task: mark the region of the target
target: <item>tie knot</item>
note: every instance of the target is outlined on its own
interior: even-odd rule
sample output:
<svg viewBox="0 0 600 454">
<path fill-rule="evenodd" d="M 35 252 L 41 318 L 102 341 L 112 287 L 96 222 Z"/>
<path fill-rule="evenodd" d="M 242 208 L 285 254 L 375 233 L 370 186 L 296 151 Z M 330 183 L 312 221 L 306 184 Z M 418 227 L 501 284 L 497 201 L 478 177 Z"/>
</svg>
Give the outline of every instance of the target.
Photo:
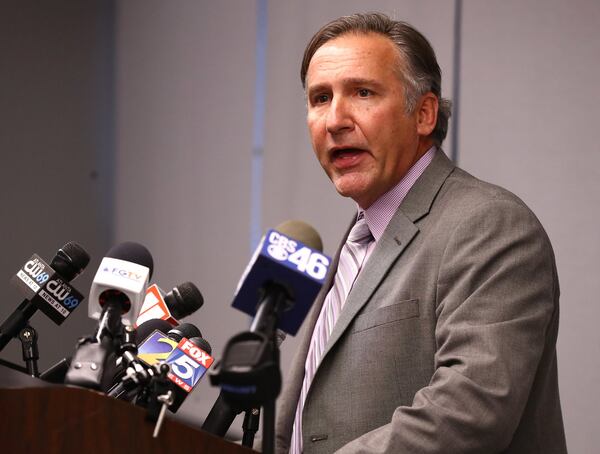
<svg viewBox="0 0 600 454">
<path fill-rule="evenodd" d="M 359 243 L 363 244 L 369 242 L 373 238 L 365 218 L 363 216 L 358 219 L 356 223 L 352 228 L 348 236 L 347 241 L 354 243 Z"/>
</svg>

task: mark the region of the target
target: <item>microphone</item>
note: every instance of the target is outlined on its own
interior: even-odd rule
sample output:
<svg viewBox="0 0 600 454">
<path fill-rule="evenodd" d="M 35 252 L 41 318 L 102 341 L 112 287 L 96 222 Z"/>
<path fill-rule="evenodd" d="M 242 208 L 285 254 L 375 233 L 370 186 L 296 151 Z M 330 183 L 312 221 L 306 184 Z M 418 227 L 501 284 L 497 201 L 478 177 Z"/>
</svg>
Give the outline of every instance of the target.
<svg viewBox="0 0 600 454">
<path fill-rule="evenodd" d="M 105 323 L 104 319 L 107 314 L 115 315 L 115 318 L 132 325 L 138 317 L 148 284 L 148 280 L 152 277 L 153 261 L 151 254 L 143 245 L 133 242 L 124 242 L 112 248 L 103 259 L 93 281 L 89 297 L 88 314 L 90 318 L 101 320 L 99 329 Z M 119 312 L 118 318 L 114 313 Z"/>
<path fill-rule="evenodd" d="M 157 330 L 166 334 L 172 329 L 172 325 L 166 321 L 161 319 L 151 319 L 138 326 L 136 331 L 135 342 L 138 346 L 144 342 L 152 333 Z"/>
<path fill-rule="evenodd" d="M 89 255 L 77 242 L 69 242 L 60 248 L 49 266 L 39 255 L 35 254 L 25 263 L 11 280 L 24 294 L 26 298 L 8 318 L 0 326 L 0 351 L 26 326 L 29 320 L 38 309 L 59 325 L 75 310 L 84 298 L 76 289 L 68 284 L 73 279 L 86 267 L 90 259 Z"/>
<path fill-rule="evenodd" d="M 192 324 L 185 323 L 168 331 L 166 335 L 162 331 L 155 330 L 138 346 L 137 358 L 149 366 L 147 379 L 157 378 L 155 374 L 151 371 L 153 366 L 158 366 L 163 363 L 168 365 L 170 369 L 166 376 L 171 383 L 170 387 L 174 395 L 174 400 L 169 406 L 169 411 L 176 412 L 187 396 L 193 389 L 215 360 L 210 356 L 212 351 L 210 344 L 202 338 L 200 330 Z M 131 383 L 136 381 L 135 371 L 132 369 L 122 382 L 111 390 L 109 395 L 120 398 L 132 387 Z M 139 403 L 143 405 L 150 399 L 145 391 L 139 396 L 138 391 L 130 392 L 123 397 L 129 401 L 138 393 Z M 139 385 L 149 384 L 147 380 Z"/>
<path fill-rule="evenodd" d="M 165 362 L 170 366 L 170 370 L 167 376 L 176 386 L 174 387 L 174 402 L 168 407 L 171 412 L 175 413 L 179 408 L 187 396 L 191 392 L 215 360 L 211 357 L 212 349 L 209 343 L 205 339 L 200 336 L 195 336 L 188 339 L 183 338 Z"/>
<path fill-rule="evenodd" d="M 167 321 L 159 319 L 152 319 L 143 323 L 137 330 L 135 342 L 138 347 L 136 355 L 137 359 L 149 366 L 157 365 L 166 360 L 176 347 L 181 339 L 188 337 L 192 337 L 201 336 L 200 330 L 192 324 L 186 323 L 180 325 L 174 329 Z M 121 383 L 114 384 L 109 393 L 110 396 L 120 397 L 120 393 L 128 386 Z M 114 378 L 119 374 L 119 381 L 122 376 L 122 369 L 117 374 L 113 374 Z M 129 373 L 133 374 L 134 370 Z"/>
<path fill-rule="evenodd" d="M 286 221 L 264 235 L 238 284 L 232 306 L 252 316 L 257 315 L 257 301 L 261 302 L 277 293 L 282 293 L 285 303 L 276 327 L 289 334 L 295 335 L 300 327 L 324 282 L 331 259 L 322 254 L 322 242 L 316 230 L 302 221 Z M 259 326 L 255 326 L 251 331 L 257 330 Z"/>
<path fill-rule="evenodd" d="M 109 364 L 108 363 L 105 372 L 105 380 L 102 380 L 107 384 L 102 389 L 107 395 L 119 398 L 125 400 L 132 400 L 136 395 L 132 395 L 123 397 L 125 392 L 127 391 L 126 387 L 123 383 L 123 378 L 127 369 L 130 365 L 128 361 L 131 359 L 128 354 Z M 156 331 L 166 334 L 172 327 L 167 321 L 160 319 L 150 319 L 139 326 L 135 331 L 133 341 L 136 347 L 135 354 L 135 360 L 140 359 L 137 355 L 139 352 L 138 346 L 142 344 Z M 128 373 L 132 374 L 136 371 L 134 369 Z"/>
<path fill-rule="evenodd" d="M 173 288 L 170 292 L 165 295 L 164 299 L 167 306 L 171 313 L 176 319 L 180 319 L 190 315 L 202 307 L 204 300 L 202 295 L 198 288 L 191 282 L 186 282 Z"/>
<path fill-rule="evenodd" d="M 287 333 L 295 335 L 307 314 L 327 275 L 330 259 L 321 253 L 322 241 L 314 228 L 301 221 L 287 221 L 268 231 L 262 239 L 240 281 L 232 306 L 254 316 L 250 330 L 234 336 L 226 345 L 222 360 L 210 376 L 211 384 L 221 387 L 221 391 L 203 425 L 203 429 L 219 436 L 224 436 L 237 414 L 242 411 L 261 406 L 266 403 L 270 406 L 279 393 L 281 386 L 281 374 L 279 368 L 279 345 Z"/>
<path fill-rule="evenodd" d="M 155 284 L 148 287 L 144 301 L 135 324 L 139 325 L 150 319 L 162 319 L 167 321 L 174 326 L 178 326 L 178 320 L 187 316 L 193 313 L 203 305 L 204 301 L 201 293 L 192 282 L 186 282 L 173 288 L 170 292 L 166 294 Z"/>
<path fill-rule="evenodd" d="M 138 346 L 138 350 L 137 357 L 145 363 L 150 366 L 156 365 L 167 359 L 182 339 L 194 337 L 201 337 L 201 333 L 199 329 L 192 324 L 188 323 L 184 323 L 174 328 L 169 325 L 167 330 L 155 330 L 148 335 Z M 149 321 L 144 324 L 151 323 Z M 168 322 L 160 321 L 166 323 Z"/>
<path fill-rule="evenodd" d="M 123 336 L 123 322 L 130 326 L 139 313 L 153 265 L 152 257 L 147 249 L 139 243 L 126 242 L 113 247 L 103 259 L 92 283 L 88 309 L 89 317 L 99 320 L 96 332 L 92 337 L 83 339 L 79 344 L 65 379 L 65 383 L 96 389 L 102 389 L 105 382 L 105 369 L 109 357 L 113 355 Z"/>
</svg>

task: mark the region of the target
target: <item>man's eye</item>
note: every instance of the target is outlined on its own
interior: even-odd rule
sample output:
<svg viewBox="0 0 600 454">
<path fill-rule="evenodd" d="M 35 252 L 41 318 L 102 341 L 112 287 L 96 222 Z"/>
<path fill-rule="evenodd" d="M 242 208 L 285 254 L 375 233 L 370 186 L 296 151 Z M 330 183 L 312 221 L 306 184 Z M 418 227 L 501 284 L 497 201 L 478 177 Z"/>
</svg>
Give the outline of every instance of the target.
<svg viewBox="0 0 600 454">
<path fill-rule="evenodd" d="M 326 94 L 315 95 L 314 100 L 315 104 L 321 104 L 325 103 L 329 101 L 329 96 Z"/>
<path fill-rule="evenodd" d="M 368 97 L 370 94 L 371 96 L 371 91 L 368 89 L 362 88 L 358 90 L 358 93 L 359 97 Z"/>
</svg>

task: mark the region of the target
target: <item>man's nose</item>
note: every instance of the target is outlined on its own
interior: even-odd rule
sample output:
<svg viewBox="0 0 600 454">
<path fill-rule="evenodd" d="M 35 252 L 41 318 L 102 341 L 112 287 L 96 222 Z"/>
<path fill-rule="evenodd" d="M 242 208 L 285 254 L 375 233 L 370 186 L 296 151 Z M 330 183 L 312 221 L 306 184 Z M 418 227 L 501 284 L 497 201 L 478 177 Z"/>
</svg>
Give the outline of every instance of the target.
<svg viewBox="0 0 600 454">
<path fill-rule="evenodd" d="M 331 102 L 327 117 L 326 124 L 327 131 L 332 134 L 336 134 L 344 131 L 353 129 L 354 123 L 351 113 L 351 107 L 346 99 L 338 97 L 336 97 Z"/>
</svg>

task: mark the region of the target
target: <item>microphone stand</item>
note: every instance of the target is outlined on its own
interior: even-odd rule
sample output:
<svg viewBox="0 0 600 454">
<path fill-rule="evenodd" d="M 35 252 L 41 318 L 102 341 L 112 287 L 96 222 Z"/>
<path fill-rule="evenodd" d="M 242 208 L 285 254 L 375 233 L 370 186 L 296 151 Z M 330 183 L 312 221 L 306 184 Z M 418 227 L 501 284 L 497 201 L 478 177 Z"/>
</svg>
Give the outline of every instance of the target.
<svg viewBox="0 0 600 454">
<path fill-rule="evenodd" d="M 103 389 L 103 382 L 107 361 L 119 348 L 122 344 L 125 333 L 125 329 L 121 319 L 121 314 L 129 309 L 127 296 L 119 291 L 106 291 L 106 300 L 104 304 L 98 327 L 95 335 L 80 340 L 65 379 L 65 383 L 98 390 Z"/>
<path fill-rule="evenodd" d="M 19 332 L 26 327 L 29 320 L 37 310 L 35 304 L 28 300 L 24 300 L 0 326 L 0 351 L 2 351 L 12 338 L 16 337 Z"/>
<path fill-rule="evenodd" d="M 19 338 L 22 348 L 22 356 L 26 366 L 28 374 L 35 378 L 39 376 L 38 364 L 39 354 L 37 339 L 38 337 L 36 330 L 27 323 L 27 326 L 20 331 Z"/>
<path fill-rule="evenodd" d="M 260 407 L 254 408 L 245 412 L 245 416 L 242 424 L 243 432 L 242 445 L 251 448 L 253 447 L 255 435 L 258 430 L 259 426 L 260 418 Z"/>
<path fill-rule="evenodd" d="M 275 401 L 281 389 L 281 375 L 279 361 L 279 351 L 276 340 L 276 329 L 280 315 L 288 306 L 290 302 L 289 291 L 283 286 L 275 283 L 271 283 L 266 286 L 254 319 L 249 331 L 243 332 L 231 338 L 225 348 L 222 360 L 210 376 L 211 384 L 220 387 L 224 402 L 238 413 L 242 411 L 250 412 L 254 409 L 263 407 L 263 453 L 270 454 L 274 453 L 275 428 Z M 210 418 L 212 411 L 202 428 L 222 425 Z M 246 437 L 248 443 L 253 443 L 253 434 Z M 248 429 L 252 428 L 251 420 L 252 416 L 248 416 Z"/>
</svg>

